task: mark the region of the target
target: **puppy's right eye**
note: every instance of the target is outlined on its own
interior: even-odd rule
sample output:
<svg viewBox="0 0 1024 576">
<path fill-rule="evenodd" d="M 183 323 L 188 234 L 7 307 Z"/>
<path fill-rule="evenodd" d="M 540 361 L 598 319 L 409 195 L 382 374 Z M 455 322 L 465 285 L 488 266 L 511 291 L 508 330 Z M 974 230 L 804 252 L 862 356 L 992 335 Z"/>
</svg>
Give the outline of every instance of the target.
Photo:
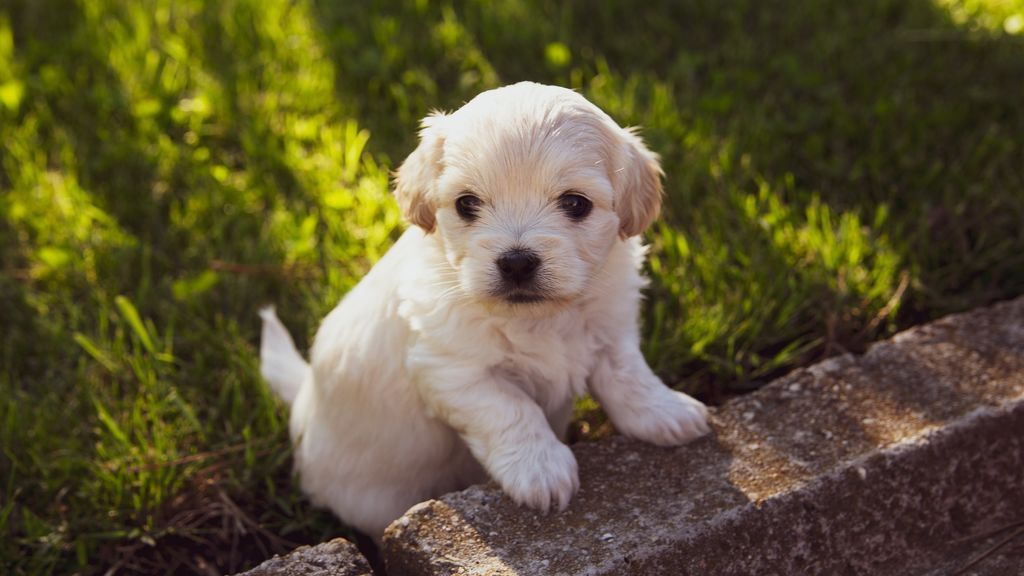
<svg viewBox="0 0 1024 576">
<path fill-rule="evenodd" d="M 457 212 L 462 219 L 468 222 L 477 219 L 479 208 L 483 205 L 483 201 L 475 195 L 469 194 L 465 194 L 456 198 L 455 206 Z"/>
</svg>

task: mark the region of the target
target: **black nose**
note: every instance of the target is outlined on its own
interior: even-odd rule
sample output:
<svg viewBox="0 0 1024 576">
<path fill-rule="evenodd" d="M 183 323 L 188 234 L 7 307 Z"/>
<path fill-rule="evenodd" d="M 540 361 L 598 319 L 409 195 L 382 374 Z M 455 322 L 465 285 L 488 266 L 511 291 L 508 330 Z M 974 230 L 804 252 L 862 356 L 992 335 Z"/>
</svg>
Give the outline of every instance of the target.
<svg viewBox="0 0 1024 576">
<path fill-rule="evenodd" d="M 496 263 L 503 279 L 507 282 L 520 284 L 530 281 L 534 276 L 540 264 L 540 259 L 533 251 L 522 249 L 514 249 L 505 253 L 498 258 Z"/>
</svg>

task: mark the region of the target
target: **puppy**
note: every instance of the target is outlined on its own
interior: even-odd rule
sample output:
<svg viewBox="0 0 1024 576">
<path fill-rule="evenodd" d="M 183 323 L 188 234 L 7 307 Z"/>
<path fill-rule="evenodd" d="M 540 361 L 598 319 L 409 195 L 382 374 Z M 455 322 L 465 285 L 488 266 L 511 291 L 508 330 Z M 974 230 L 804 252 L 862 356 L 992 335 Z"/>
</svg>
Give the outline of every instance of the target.
<svg viewBox="0 0 1024 576">
<path fill-rule="evenodd" d="M 661 446 L 677 446 L 708 432 L 704 405 L 665 386 L 646 364 L 639 347 L 638 312 L 645 280 L 640 272 L 645 250 L 638 236 L 658 214 L 662 193 L 659 160 L 631 130 L 621 128 L 606 114 L 572 90 L 523 82 L 482 93 L 453 114 L 434 113 L 423 121 L 419 145 L 397 171 L 395 196 L 411 228 L 322 322 L 307 365 L 271 309 L 262 311 L 261 371 L 272 387 L 291 407 L 290 431 L 303 490 L 317 504 L 331 508 L 342 520 L 379 540 L 388 524 L 416 503 L 493 478 L 515 502 L 543 511 L 565 509 L 579 485 L 575 458 L 564 442 L 574 398 L 588 391 L 599 401 L 620 433 Z"/>
</svg>

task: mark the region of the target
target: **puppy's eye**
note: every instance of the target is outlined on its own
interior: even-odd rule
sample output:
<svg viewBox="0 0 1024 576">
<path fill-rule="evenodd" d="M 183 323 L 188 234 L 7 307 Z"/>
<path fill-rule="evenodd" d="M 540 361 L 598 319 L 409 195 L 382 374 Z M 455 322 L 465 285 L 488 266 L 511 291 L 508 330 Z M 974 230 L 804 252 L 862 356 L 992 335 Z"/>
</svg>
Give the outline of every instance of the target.
<svg viewBox="0 0 1024 576">
<path fill-rule="evenodd" d="M 558 198 L 558 206 L 571 220 L 579 221 L 585 218 L 590 212 L 592 208 L 592 202 L 580 194 L 572 193 L 567 193 Z"/>
<path fill-rule="evenodd" d="M 469 194 L 463 194 L 457 198 L 455 203 L 456 211 L 463 220 L 470 221 L 477 219 L 479 208 L 483 205 L 483 201 L 475 195 Z"/>
</svg>

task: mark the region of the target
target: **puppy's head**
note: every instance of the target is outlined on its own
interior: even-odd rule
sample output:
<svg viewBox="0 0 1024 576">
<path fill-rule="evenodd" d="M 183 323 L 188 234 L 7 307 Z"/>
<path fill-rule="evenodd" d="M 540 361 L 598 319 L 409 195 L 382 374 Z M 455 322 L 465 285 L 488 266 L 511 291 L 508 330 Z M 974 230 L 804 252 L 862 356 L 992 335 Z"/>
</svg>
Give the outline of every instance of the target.
<svg viewBox="0 0 1024 576">
<path fill-rule="evenodd" d="M 453 114 L 434 113 L 423 121 L 420 144 L 397 171 L 395 194 L 407 220 L 428 232 L 439 236 L 449 263 L 457 273 L 460 290 L 473 298 L 511 305 L 563 303 L 584 294 L 590 280 L 603 264 L 615 242 L 642 232 L 657 215 L 661 201 L 661 171 L 657 158 L 631 130 L 620 128 L 611 118 L 580 95 L 567 89 L 526 82 L 482 93 Z"/>
</svg>

